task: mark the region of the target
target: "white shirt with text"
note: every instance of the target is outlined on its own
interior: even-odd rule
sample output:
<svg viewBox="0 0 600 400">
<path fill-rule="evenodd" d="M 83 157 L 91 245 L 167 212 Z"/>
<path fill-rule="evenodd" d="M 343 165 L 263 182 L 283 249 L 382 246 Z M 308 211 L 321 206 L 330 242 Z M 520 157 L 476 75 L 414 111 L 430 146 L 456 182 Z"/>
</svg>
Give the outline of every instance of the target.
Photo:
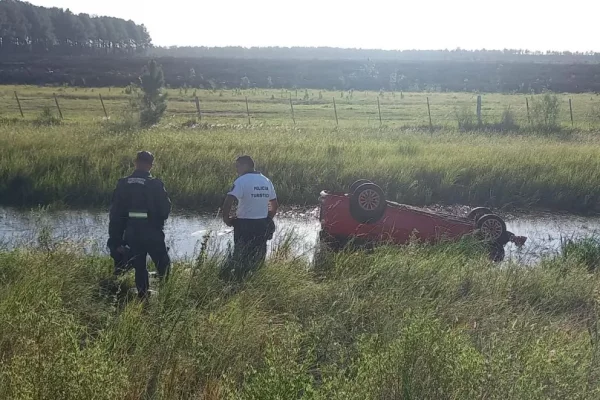
<svg viewBox="0 0 600 400">
<path fill-rule="evenodd" d="M 266 177 L 259 172 L 245 174 L 237 178 L 231 190 L 228 194 L 237 198 L 238 202 L 236 217 L 242 219 L 263 219 L 268 217 L 269 202 L 276 199 L 276 193 L 272 182 Z"/>
</svg>

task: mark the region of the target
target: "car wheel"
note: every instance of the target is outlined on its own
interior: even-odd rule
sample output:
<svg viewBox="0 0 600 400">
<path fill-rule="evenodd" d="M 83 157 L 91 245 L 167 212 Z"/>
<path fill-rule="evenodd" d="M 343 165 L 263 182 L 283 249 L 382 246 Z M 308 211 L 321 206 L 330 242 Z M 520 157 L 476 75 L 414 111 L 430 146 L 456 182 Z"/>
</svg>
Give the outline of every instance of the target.
<svg viewBox="0 0 600 400">
<path fill-rule="evenodd" d="M 501 218 L 496 215 L 488 214 L 481 217 L 477 222 L 477 226 L 482 236 L 485 241 L 495 243 L 500 241 L 502 237 L 506 235 L 507 228 L 505 222 Z"/>
<path fill-rule="evenodd" d="M 493 214 L 493 213 L 490 209 L 482 207 L 478 207 L 471 210 L 468 215 L 467 218 L 476 222 L 483 216 L 486 215 Z"/>
<path fill-rule="evenodd" d="M 353 194 L 361 185 L 369 183 L 373 183 L 371 181 L 362 179 L 360 180 L 358 180 L 351 185 L 350 185 L 348 194 Z"/>
<path fill-rule="evenodd" d="M 372 223 L 378 221 L 383 215 L 387 206 L 386 200 L 382 189 L 378 186 L 372 183 L 367 183 L 362 185 L 361 185 L 351 194 L 350 203 L 350 211 L 353 218 L 362 223 Z"/>
</svg>

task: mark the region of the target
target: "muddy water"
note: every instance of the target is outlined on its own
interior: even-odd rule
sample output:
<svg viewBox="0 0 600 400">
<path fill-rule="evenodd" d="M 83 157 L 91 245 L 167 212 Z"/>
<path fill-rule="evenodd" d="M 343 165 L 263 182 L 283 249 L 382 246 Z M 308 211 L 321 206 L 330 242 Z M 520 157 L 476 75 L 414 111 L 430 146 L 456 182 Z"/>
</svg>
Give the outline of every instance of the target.
<svg viewBox="0 0 600 400">
<path fill-rule="evenodd" d="M 0 247 L 8 248 L 26 245 L 35 244 L 41 232 L 49 232 L 54 239 L 75 241 L 81 243 L 82 249 L 88 252 L 107 252 L 105 247 L 108 222 L 106 212 L 90 211 L 25 212 L 6 208 L 0 208 Z M 532 214 L 504 215 L 508 228 L 512 233 L 529 237 L 526 247 L 520 250 L 511 245 L 507 246 L 507 256 L 519 262 L 532 263 L 547 255 L 555 254 L 559 251 L 561 240 L 596 235 L 600 235 L 600 217 L 584 217 L 564 214 L 537 213 Z M 193 258 L 204 235 L 210 234 L 209 242 L 211 251 L 225 251 L 232 244 L 233 236 L 230 229 L 224 226 L 216 215 L 186 215 L 180 214 L 172 217 L 168 222 L 165 230 L 172 257 L 176 259 Z M 296 256 L 311 258 L 317 239 L 319 225 L 316 215 L 316 209 L 305 212 L 293 212 L 285 213 L 277 218 L 277 231 L 270 247 L 274 248 L 281 245 L 286 239 L 291 237 L 292 249 Z"/>
</svg>

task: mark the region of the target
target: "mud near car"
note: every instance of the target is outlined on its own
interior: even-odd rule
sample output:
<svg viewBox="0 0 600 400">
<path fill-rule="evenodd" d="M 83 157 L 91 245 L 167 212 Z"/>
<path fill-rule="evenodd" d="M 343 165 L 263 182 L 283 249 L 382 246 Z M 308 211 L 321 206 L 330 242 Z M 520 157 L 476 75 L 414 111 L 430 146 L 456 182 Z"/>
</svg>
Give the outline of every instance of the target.
<svg viewBox="0 0 600 400">
<path fill-rule="evenodd" d="M 11 248 L 26 245 L 38 245 L 40 236 L 50 237 L 55 240 L 67 240 L 78 244 L 83 251 L 106 253 L 105 245 L 107 236 L 108 219 L 105 212 L 94 210 L 75 210 L 48 212 L 24 211 L 7 208 L 0 208 L 0 247 Z M 579 216 L 570 214 L 542 212 L 528 213 L 499 213 L 506 221 L 508 229 L 516 234 L 529 237 L 527 243 L 522 249 L 517 249 L 512 243 L 506 246 L 507 259 L 526 264 L 536 262 L 542 257 L 558 254 L 562 240 L 600 235 L 600 216 Z M 191 215 L 179 214 L 172 217 L 167 224 L 166 229 L 168 244 L 171 248 L 171 254 L 174 259 L 186 259 L 194 256 L 203 237 L 209 235 L 210 250 L 214 252 L 225 252 L 232 243 L 233 237 L 230 229 L 224 226 L 216 214 Z M 295 256 L 312 258 L 320 229 L 318 218 L 318 210 L 314 208 L 292 207 L 284 210 L 277 218 L 277 231 L 269 247 L 273 249 L 285 245 Z M 429 209 L 463 215 L 470 208 L 462 206 L 430 206 Z"/>
</svg>

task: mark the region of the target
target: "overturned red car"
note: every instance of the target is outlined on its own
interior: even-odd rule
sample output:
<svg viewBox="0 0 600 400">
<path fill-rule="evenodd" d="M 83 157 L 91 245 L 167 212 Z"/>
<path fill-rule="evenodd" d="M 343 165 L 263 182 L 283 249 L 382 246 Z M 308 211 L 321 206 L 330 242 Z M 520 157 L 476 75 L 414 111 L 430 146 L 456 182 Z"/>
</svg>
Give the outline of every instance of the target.
<svg viewBox="0 0 600 400">
<path fill-rule="evenodd" d="M 387 201 L 381 188 L 370 181 L 360 180 L 351 185 L 348 193 L 321 192 L 319 217 L 321 225 L 320 239 L 334 248 L 342 247 L 351 240 L 369 243 L 383 243 L 406 244 L 413 240 L 428 243 L 438 243 L 444 241 L 456 241 L 466 236 L 474 236 L 490 246 L 492 259 L 499 261 L 504 260 L 504 246 L 511 241 L 518 246 L 523 246 L 527 239 L 509 232 L 504 221 L 487 208 L 473 208 L 468 215 L 460 216 Z"/>
</svg>

